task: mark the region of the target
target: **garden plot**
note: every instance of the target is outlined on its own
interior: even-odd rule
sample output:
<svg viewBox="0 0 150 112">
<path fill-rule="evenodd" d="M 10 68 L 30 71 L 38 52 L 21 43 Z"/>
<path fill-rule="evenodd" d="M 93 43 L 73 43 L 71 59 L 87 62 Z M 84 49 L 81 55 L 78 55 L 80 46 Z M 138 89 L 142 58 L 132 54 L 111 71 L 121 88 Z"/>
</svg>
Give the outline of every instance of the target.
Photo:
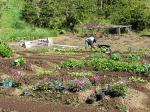
<svg viewBox="0 0 150 112">
<path fill-rule="evenodd" d="M 6 58 L 1 60 L 0 68 L 1 78 L 1 83 L 11 82 L 19 84 L 18 86 L 5 85 L 9 87 L 0 86 L 0 92 L 2 96 L 8 96 L 15 97 L 18 95 L 23 99 L 29 99 L 36 100 L 42 102 L 60 104 L 66 105 L 70 105 L 71 110 L 84 111 L 92 111 L 99 112 L 104 111 L 108 112 L 112 109 L 114 112 L 123 111 L 130 111 L 135 108 L 144 111 L 149 111 L 149 107 L 146 105 L 150 104 L 149 100 L 150 96 L 150 91 L 146 86 L 150 80 L 149 76 L 150 70 L 149 61 L 150 61 L 147 55 L 144 51 L 139 51 L 139 50 L 135 52 L 131 51 L 122 53 L 123 52 L 113 52 L 111 56 L 105 53 L 103 49 L 88 50 L 82 49 L 66 49 L 62 48 L 54 49 L 50 49 L 47 47 L 40 47 L 42 48 L 24 49 L 26 50 L 15 52 L 19 57 Z M 129 100 L 131 93 L 136 91 L 139 91 L 144 94 L 145 104 L 141 107 L 129 107 L 128 103 L 125 103 Z M 19 94 L 14 94 L 17 90 Z M 13 108 L 11 104 L 9 108 Z M 141 96 L 141 100 L 143 99 Z"/>
</svg>

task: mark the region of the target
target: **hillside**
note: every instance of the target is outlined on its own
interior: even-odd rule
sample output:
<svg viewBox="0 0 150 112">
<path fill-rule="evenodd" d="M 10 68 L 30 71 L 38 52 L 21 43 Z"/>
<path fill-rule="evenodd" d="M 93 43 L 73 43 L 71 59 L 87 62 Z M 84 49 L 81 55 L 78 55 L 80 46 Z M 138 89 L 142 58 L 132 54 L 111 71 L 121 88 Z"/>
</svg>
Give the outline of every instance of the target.
<svg viewBox="0 0 150 112">
<path fill-rule="evenodd" d="M 132 25 L 132 29 L 137 32 L 142 31 L 146 29 L 149 29 L 150 23 L 149 5 L 147 4 L 149 0 L 145 1 L 139 0 L 118 0 L 110 1 L 112 0 L 107 0 L 103 3 L 103 7 L 101 9 L 101 4 L 96 0 L 85 0 L 87 1 L 81 0 L 77 0 L 79 1 L 73 0 L 62 1 L 56 0 L 41 0 L 43 1 L 35 0 L 32 1 L 28 0 L 22 0 L 24 1 L 16 0 L 1 0 L 0 3 L 1 8 L 0 9 L 0 20 L 1 34 L 0 38 L 1 38 L 7 41 L 8 40 L 19 40 L 24 38 L 29 39 L 42 37 L 49 36 L 56 36 L 60 33 L 64 33 L 69 31 L 74 32 L 78 35 L 80 36 L 84 35 L 84 32 L 89 32 L 87 31 L 83 31 L 81 28 L 82 25 L 87 23 L 108 24 L 131 25 Z"/>
</svg>

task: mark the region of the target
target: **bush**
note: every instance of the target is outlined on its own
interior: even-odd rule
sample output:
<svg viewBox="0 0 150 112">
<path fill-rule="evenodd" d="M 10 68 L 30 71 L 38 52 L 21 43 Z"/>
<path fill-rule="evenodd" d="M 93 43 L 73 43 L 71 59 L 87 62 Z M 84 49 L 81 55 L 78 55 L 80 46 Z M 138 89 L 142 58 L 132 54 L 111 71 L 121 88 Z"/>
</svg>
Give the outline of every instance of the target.
<svg viewBox="0 0 150 112">
<path fill-rule="evenodd" d="M 0 41 L 0 56 L 5 57 L 11 57 L 13 52 L 12 51 L 4 42 Z"/>
<path fill-rule="evenodd" d="M 96 12 L 96 6 L 97 0 L 85 0 L 87 1 L 79 0 L 68 0 L 64 1 L 56 0 L 39 0 L 41 1 L 35 0 L 23 0 L 25 1 L 25 5 L 23 10 L 22 13 L 23 17 L 27 22 L 40 27 L 55 29 L 60 28 L 64 28 L 66 27 L 70 29 L 70 30 L 74 30 L 75 26 L 79 23 L 83 21 L 89 14 L 90 13 Z"/>
<path fill-rule="evenodd" d="M 112 85 L 112 90 L 110 95 L 114 97 L 116 96 L 120 96 L 125 97 L 126 95 L 127 89 L 127 85 L 124 83 L 116 83 Z"/>
<path fill-rule="evenodd" d="M 117 9 L 118 6 L 118 10 L 116 10 L 114 14 L 111 15 L 111 19 L 113 24 L 131 25 L 132 25 L 132 29 L 136 30 L 137 31 L 144 30 L 142 29 L 149 28 L 150 22 L 149 23 L 150 19 L 150 14 L 147 12 L 149 12 L 149 8 L 147 8 L 144 2 L 131 1 L 128 1 L 115 5 L 113 9 Z"/>
</svg>

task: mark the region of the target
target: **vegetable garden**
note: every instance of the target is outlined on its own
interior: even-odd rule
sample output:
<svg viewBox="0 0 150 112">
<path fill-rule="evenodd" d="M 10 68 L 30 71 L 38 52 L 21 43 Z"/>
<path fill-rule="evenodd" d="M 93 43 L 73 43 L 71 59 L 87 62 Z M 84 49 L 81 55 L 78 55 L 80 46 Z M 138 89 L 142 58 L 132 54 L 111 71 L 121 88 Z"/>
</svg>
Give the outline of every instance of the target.
<svg viewBox="0 0 150 112">
<path fill-rule="evenodd" d="M 150 79 L 149 77 L 150 73 L 150 68 L 149 59 L 145 51 L 140 49 L 136 51 L 126 50 L 129 51 L 124 53 L 112 51 L 112 54 L 109 54 L 105 48 L 98 48 L 93 50 L 87 49 L 67 48 L 69 49 L 59 48 L 49 48 L 45 47 L 43 48 L 33 48 L 25 50 L 17 51 L 9 58 L 1 58 L 1 69 L 0 71 L 1 75 L 0 92 L 2 96 L 6 96 L 10 95 L 16 97 L 21 96 L 21 98 L 31 99 L 33 100 L 45 102 L 46 101 L 66 105 L 72 106 L 79 107 L 83 105 L 90 111 L 89 107 L 95 111 L 103 111 L 100 109 L 105 109 L 105 111 L 113 110 L 117 112 L 120 110 L 124 112 L 130 109 L 122 102 L 120 102 L 120 99 L 124 100 L 130 93 L 128 92 L 131 88 L 134 89 L 139 90 L 140 87 L 144 89 L 141 91 L 145 91 L 144 85 L 148 84 Z M 16 89 L 22 92 L 15 94 L 12 92 L 12 88 L 16 90 Z"/>
</svg>

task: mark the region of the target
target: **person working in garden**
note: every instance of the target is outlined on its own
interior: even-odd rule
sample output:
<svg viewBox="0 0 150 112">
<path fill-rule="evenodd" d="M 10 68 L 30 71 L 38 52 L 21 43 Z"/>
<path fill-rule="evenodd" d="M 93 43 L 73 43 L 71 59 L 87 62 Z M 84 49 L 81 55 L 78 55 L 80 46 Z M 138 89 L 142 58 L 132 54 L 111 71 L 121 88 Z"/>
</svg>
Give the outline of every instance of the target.
<svg viewBox="0 0 150 112">
<path fill-rule="evenodd" d="M 85 47 L 86 49 L 90 47 L 91 49 L 94 48 L 95 50 L 96 38 L 93 36 L 91 36 L 85 39 Z"/>
</svg>

